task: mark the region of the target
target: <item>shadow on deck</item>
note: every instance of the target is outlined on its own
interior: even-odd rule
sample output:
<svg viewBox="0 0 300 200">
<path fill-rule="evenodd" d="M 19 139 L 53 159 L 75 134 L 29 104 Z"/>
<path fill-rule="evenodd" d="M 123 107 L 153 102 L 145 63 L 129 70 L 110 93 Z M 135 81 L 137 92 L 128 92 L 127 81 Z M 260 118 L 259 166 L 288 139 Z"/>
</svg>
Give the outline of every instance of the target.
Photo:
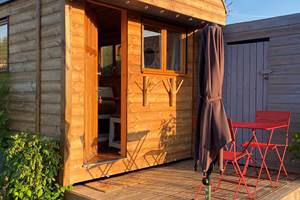
<svg viewBox="0 0 300 200">
<path fill-rule="evenodd" d="M 201 173 L 193 171 L 193 160 L 187 160 L 179 162 L 143 170 L 96 181 L 90 182 L 75 186 L 72 191 L 69 191 L 66 195 L 66 200 L 89 200 L 93 199 L 102 200 L 143 200 L 149 199 L 158 200 L 158 199 L 165 200 L 189 200 L 194 199 L 194 195 L 201 181 Z M 263 180 L 259 183 L 256 198 L 260 200 L 266 200 L 270 199 L 274 200 L 285 199 L 300 199 L 300 175 L 289 173 L 289 180 L 281 179 L 278 187 L 271 187 L 268 180 Z M 212 199 L 232 199 L 237 185 L 231 181 L 224 181 L 220 189 L 212 194 Z M 249 199 L 245 192 L 241 189 L 241 193 L 237 194 L 239 199 Z M 224 179 L 233 180 L 237 180 L 237 176 L 227 175 Z M 217 182 L 219 175 L 214 172 L 212 180 Z M 247 177 L 247 182 L 251 184 L 257 179 Z M 248 171 L 250 176 L 255 173 L 251 167 Z M 199 199 L 204 199 L 203 193 L 199 195 Z"/>
</svg>

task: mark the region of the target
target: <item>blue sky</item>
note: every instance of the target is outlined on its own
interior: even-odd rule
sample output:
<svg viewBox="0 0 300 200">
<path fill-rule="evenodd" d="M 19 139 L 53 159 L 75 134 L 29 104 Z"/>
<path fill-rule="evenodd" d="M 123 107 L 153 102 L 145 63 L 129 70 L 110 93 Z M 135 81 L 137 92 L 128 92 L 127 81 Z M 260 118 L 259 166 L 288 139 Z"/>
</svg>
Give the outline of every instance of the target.
<svg viewBox="0 0 300 200">
<path fill-rule="evenodd" d="M 0 40 L 4 38 L 2 37 L 6 37 L 7 33 L 7 26 L 5 25 L 0 25 Z"/>
<path fill-rule="evenodd" d="M 296 13 L 300 13 L 300 0 L 229 0 L 226 2 L 232 2 L 228 9 L 229 11 L 227 20 L 227 24 L 249 21 L 277 16 L 292 14 Z"/>
</svg>

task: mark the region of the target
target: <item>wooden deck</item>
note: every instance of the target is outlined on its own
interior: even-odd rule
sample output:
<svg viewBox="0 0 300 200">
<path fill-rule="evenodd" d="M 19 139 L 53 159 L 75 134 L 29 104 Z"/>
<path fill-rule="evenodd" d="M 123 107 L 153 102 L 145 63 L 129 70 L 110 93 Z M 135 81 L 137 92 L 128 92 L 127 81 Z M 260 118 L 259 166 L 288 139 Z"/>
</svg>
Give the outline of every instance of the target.
<svg viewBox="0 0 300 200">
<path fill-rule="evenodd" d="M 176 199 L 181 200 L 194 199 L 194 194 L 198 187 L 201 180 L 201 174 L 193 171 L 193 160 L 183 161 L 139 171 L 83 184 L 75 186 L 72 191 L 68 192 L 65 199 L 80 200 L 96 199 L 123 200 L 129 199 L 132 200 L 160 199 L 167 200 Z M 271 200 L 284 199 L 300 199 L 300 174 L 289 174 L 289 180 L 281 180 L 279 186 L 271 188 L 267 180 L 262 180 L 257 189 L 257 199 L 262 200 L 273 199 Z M 231 181 L 237 179 L 237 177 L 229 174 L 225 179 L 232 180 L 223 182 L 221 188 L 212 195 L 213 199 L 232 199 L 237 185 Z M 239 199 L 249 199 L 243 190 L 238 196 Z M 253 183 L 256 179 L 248 177 L 247 180 L 249 184 Z M 213 175 L 213 180 L 218 181 L 219 174 L 215 173 Z M 254 174 L 253 168 L 250 168 L 248 172 L 249 176 Z M 199 199 L 203 199 L 203 194 L 200 194 Z M 227 172 L 231 172 L 230 167 Z"/>
</svg>

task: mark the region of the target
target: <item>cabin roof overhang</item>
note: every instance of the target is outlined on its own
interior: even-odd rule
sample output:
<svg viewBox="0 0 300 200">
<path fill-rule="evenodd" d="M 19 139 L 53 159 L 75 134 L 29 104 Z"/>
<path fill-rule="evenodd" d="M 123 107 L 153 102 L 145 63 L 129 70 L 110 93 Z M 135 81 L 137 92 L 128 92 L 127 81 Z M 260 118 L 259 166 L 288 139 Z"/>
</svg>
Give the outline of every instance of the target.
<svg viewBox="0 0 300 200">
<path fill-rule="evenodd" d="M 225 25 L 226 17 L 227 14 L 226 7 L 224 0 L 167 0 L 86 0 L 92 2 L 100 2 L 109 4 L 120 7 L 139 12 L 147 16 L 147 15 L 162 19 L 171 20 L 175 22 L 182 23 L 191 26 L 198 26 L 204 22 L 208 22 L 215 23 L 221 25 Z"/>
</svg>

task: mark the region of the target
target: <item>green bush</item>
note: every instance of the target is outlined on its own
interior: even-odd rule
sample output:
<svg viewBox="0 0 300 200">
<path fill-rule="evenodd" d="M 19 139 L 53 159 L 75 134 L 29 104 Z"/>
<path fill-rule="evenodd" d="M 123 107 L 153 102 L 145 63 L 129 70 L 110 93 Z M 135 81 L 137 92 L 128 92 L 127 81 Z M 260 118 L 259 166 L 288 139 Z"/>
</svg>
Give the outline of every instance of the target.
<svg viewBox="0 0 300 200">
<path fill-rule="evenodd" d="M 7 111 L 8 95 L 9 91 L 8 82 L 8 73 L 0 73 L 0 199 L 28 199 L 32 200 L 39 199 L 63 199 L 65 190 L 69 188 L 60 186 L 57 182 L 58 173 L 61 166 L 62 159 L 59 153 L 59 146 L 58 142 L 41 136 L 23 133 L 10 134 L 7 128 L 7 124 L 8 118 Z"/>
<path fill-rule="evenodd" d="M 7 115 L 7 111 L 8 93 L 8 73 L 1 72 L 0 75 L 0 139 L 8 132 L 7 129 L 7 122 L 8 120 Z M 0 150 L 0 172 L 2 171 L 3 167 L 4 160 L 3 156 Z M 0 192 L 0 199 L 2 199 L 1 196 L 2 196 Z M 1 181 L 3 179 L 0 179 L 0 183 Z M 0 141 L 1 143 L 1 139 Z"/>
<path fill-rule="evenodd" d="M 2 189 L 2 196 L 6 199 L 62 199 L 65 191 L 68 187 L 63 187 L 58 184 L 57 181 L 58 174 L 62 159 L 59 153 L 59 146 L 58 142 L 47 138 L 36 135 L 24 133 L 18 133 L 16 134 L 8 134 L 4 137 L 2 137 L 1 144 L 1 150 L 5 160 L 2 171 L 0 173 L 0 185 Z"/>
<path fill-rule="evenodd" d="M 1 72 L 0 75 L 0 134 L 3 135 L 5 131 L 6 133 L 7 131 L 6 127 L 8 118 L 7 117 L 7 111 L 8 93 L 9 92 L 8 85 L 8 74 L 6 73 Z"/>
<path fill-rule="evenodd" d="M 289 151 L 292 155 L 292 159 L 295 160 L 300 160 L 300 133 L 295 133 L 293 136 L 292 142 L 289 148 Z"/>
</svg>

